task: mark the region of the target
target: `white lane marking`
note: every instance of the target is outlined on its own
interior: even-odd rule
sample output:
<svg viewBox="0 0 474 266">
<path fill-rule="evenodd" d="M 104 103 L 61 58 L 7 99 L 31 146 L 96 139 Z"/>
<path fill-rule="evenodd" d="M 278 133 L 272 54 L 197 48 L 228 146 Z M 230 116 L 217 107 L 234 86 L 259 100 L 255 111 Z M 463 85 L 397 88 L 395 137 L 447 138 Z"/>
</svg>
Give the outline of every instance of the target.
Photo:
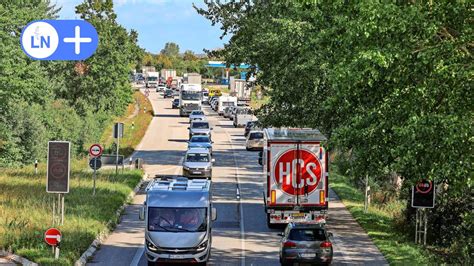
<svg viewBox="0 0 474 266">
<path fill-rule="evenodd" d="M 135 254 L 131 263 L 130 262 L 130 266 L 137 266 L 141 258 L 144 253 L 144 247 L 139 247 L 141 248 L 138 248 Z"/>
</svg>

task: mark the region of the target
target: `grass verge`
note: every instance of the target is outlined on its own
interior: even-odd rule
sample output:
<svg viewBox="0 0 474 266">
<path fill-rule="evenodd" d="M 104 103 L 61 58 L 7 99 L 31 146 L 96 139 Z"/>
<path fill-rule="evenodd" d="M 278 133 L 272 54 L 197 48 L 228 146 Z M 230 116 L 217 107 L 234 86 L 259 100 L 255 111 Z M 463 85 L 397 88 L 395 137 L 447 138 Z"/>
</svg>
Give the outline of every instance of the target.
<svg viewBox="0 0 474 266">
<path fill-rule="evenodd" d="M 418 245 L 415 245 L 413 239 L 409 239 L 407 232 L 400 232 L 396 225 L 396 221 L 406 205 L 400 201 L 385 205 L 373 204 L 369 208 L 368 213 L 364 213 L 364 196 L 363 192 L 354 187 L 348 178 L 333 172 L 331 175 L 331 188 L 334 189 L 352 215 L 367 233 L 375 244 L 383 254 L 390 264 L 395 265 L 418 265 L 435 264 L 439 262 L 436 256 Z"/>
<path fill-rule="evenodd" d="M 63 235 L 60 258 L 58 262 L 54 260 L 51 247 L 47 246 L 43 239 L 43 235 L 46 229 L 52 226 L 52 204 L 57 198 L 57 194 L 49 194 L 45 192 L 46 182 L 46 174 L 45 165 L 41 165 L 39 173 L 35 176 L 33 167 L 27 167 L 20 169 L 1 169 L 0 178 L 0 248 L 4 248 L 29 259 L 42 265 L 72 265 L 88 247 L 99 233 L 112 229 L 107 227 L 107 223 L 114 217 L 116 211 L 126 200 L 129 194 L 142 177 L 142 172 L 138 170 L 130 170 L 116 176 L 113 171 L 98 171 L 96 196 L 92 196 L 93 187 L 92 172 L 80 169 L 85 169 L 86 160 L 75 162 L 71 172 L 70 187 L 70 193 L 65 195 L 65 212 L 64 225 L 58 227 Z"/>
<path fill-rule="evenodd" d="M 124 123 L 124 135 L 122 139 L 120 139 L 120 154 L 125 156 L 125 158 L 131 155 L 136 147 L 144 136 L 149 124 L 153 117 L 153 109 L 151 104 L 147 98 L 143 94 L 138 91 L 134 92 L 135 102 L 129 105 L 127 109 L 126 114 L 121 117 L 114 119 L 114 122 L 120 122 Z M 103 134 L 100 142 L 105 148 L 105 153 L 112 153 L 114 140 L 113 136 L 113 124 L 106 128 Z"/>
</svg>

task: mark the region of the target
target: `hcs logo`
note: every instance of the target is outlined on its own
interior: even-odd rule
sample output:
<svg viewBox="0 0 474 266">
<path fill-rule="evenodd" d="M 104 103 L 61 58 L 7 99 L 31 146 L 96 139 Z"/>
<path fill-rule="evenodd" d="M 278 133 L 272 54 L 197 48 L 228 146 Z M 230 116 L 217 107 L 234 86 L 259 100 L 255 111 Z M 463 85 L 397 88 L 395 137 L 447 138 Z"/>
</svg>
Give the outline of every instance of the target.
<svg viewBox="0 0 474 266">
<path fill-rule="evenodd" d="M 98 34 L 94 27 L 88 22 L 81 20 L 41 20 L 29 23 L 23 30 L 21 36 L 21 46 L 26 55 L 35 60 L 83 60 L 93 55 L 98 45 Z"/>
</svg>

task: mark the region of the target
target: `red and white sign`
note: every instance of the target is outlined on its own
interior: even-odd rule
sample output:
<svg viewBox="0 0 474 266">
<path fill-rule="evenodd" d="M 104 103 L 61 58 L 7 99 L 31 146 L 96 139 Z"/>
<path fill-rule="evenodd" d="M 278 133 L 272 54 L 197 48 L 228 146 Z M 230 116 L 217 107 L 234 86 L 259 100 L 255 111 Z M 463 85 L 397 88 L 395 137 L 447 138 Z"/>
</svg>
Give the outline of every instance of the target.
<svg viewBox="0 0 474 266">
<path fill-rule="evenodd" d="M 93 157 L 98 157 L 102 155 L 103 149 L 101 145 L 97 144 L 93 144 L 93 146 L 92 144 L 89 150 L 89 154 Z"/>
<path fill-rule="evenodd" d="M 316 190 L 322 177 L 322 167 L 317 155 L 308 150 L 302 150 L 290 149 L 285 152 L 279 157 L 274 165 L 274 174 L 275 182 L 280 185 L 282 190 L 286 193 L 292 195 L 300 195 L 309 194 Z"/>
<path fill-rule="evenodd" d="M 61 240 L 61 233 L 58 229 L 54 228 L 49 228 L 45 233 L 44 239 L 47 244 L 53 246 L 57 246 Z"/>
<path fill-rule="evenodd" d="M 425 181 L 420 181 L 415 187 L 417 192 L 424 194 L 429 193 L 432 189 L 433 188 L 432 181 L 428 181 L 424 180 Z"/>
</svg>

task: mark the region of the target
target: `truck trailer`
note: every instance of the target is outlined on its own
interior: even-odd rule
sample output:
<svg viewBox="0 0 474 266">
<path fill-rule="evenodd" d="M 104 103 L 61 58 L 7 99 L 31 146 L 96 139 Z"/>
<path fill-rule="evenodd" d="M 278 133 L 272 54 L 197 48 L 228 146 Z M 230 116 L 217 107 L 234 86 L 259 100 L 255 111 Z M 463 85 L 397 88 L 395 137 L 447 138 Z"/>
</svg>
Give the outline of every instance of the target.
<svg viewBox="0 0 474 266">
<path fill-rule="evenodd" d="M 217 217 L 216 209 L 212 207 L 211 186 L 211 181 L 205 180 L 190 180 L 184 177 L 172 176 L 158 176 L 146 186 L 146 199 L 139 213 L 139 218 L 145 221 L 145 253 L 149 265 L 154 265 L 158 263 L 195 263 L 204 264 L 209 260 L 212 242 L 211 227 L 213 222 Z"/>
<path fill-rule="evenodd" d="M 325 222 L 328 208 L 328 154 L 321 144 L 326 141 L 326 137 L 316 129 L 269 128 L 264 130 L 264 149 L 259 160 L 263 166 L 264 184 L 264 201 L 268 227 L 273 228 L 279 225 L 287 224 L 291 222 Z"/>
</svg>

